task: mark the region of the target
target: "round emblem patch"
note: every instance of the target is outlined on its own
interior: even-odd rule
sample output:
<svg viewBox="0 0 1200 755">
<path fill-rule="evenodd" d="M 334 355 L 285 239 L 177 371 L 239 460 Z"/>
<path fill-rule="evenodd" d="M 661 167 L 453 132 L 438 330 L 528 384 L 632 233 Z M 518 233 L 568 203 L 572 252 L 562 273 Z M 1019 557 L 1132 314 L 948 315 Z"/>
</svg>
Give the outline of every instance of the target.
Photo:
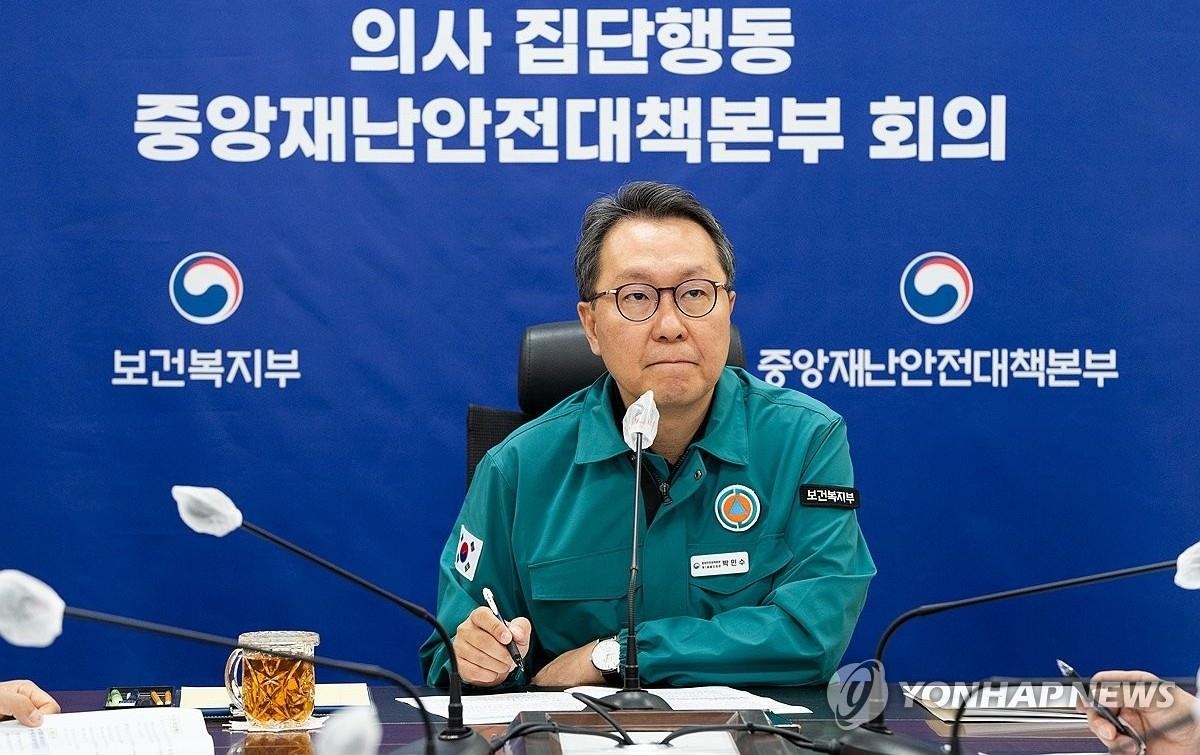
<svg viewBox="0 0 1200 755">
<path fill-rule="evenodd" d="M 715 512 L 717 520 L 725 529 L 736 532 L 741 532 L 750 529 L 758 521 L 761 511 L 761 504 L 755 492 L 745 485 L 736 484 L 725 487 L 717 496 L 715 502 Z"/>
</svg>

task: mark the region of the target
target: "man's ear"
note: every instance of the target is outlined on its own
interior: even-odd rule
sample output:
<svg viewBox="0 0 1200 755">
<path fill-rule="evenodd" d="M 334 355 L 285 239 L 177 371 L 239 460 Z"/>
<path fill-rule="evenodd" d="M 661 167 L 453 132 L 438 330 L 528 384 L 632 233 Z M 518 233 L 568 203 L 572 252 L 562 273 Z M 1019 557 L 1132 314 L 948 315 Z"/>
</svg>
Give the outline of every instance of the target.
<svg viewBox="0 0 1200 755">
<path fill-rule="evenodd" d="M 584 302 L 580 301 L 577 305 L 577 312 L 585 335 L 588 340 L 591 350 L 595 355 L 600 356 L 601 354 L 599 347 L 598 339 L 596 335 L 596 324 L 594 307 L 594 303 Z"/>
</svg>

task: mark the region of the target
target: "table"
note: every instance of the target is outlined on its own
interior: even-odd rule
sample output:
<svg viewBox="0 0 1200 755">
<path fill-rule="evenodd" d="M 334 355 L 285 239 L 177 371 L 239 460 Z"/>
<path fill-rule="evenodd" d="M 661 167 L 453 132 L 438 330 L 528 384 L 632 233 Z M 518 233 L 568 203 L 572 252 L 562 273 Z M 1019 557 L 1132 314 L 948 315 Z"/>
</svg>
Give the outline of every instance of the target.
<svg viewBox="0 0 1200 755">
<path fill-rule="evenodd" d="M 980 750 L 991 755 L 1031 755 L 1037 753 L 1099 752 L 1104 750 L 1098 740 L 1081 731 L 1079 736 L 1040 738 L 1019 735 L 1009 736 L 970 737 L 964 740 L 964 752 L 971 755 Z M 221 721 L 211 721 L 208 728 L 213 737 L 218 755 L 237 753 L 243 755 L 312 755 L 311 740 L 307 735 L 250 735 L 226 731 Z M 834 739 L 841 731 L 836 724 L 823 686 L 781 688 L 753 688 L 749 690 L 787 703 L 802 705 L 812 710 L 813 714 L 788 716 L 801 725 L 802 732 L 815 739 Z M 381 752 L 388 752 L 422 737 L 420 717 L 414 708 L 395 699 L 402 692 L 396 687 L 371 687 L 370 692 L 383 725 Z M 927 723 L 932 717 L 919 705 L 907 704 L 898 689 L 892 688 L 886 713 L 889 727 L 898 732 L 930 742 L 942 742 Z M 52 693 L 66 712 L 101 709 L 104 702 L 104 691 L 57 691 Z M 503 731 L 503 726 L 479 727 L 484 736 L 492 737 Z"/>
</svg>

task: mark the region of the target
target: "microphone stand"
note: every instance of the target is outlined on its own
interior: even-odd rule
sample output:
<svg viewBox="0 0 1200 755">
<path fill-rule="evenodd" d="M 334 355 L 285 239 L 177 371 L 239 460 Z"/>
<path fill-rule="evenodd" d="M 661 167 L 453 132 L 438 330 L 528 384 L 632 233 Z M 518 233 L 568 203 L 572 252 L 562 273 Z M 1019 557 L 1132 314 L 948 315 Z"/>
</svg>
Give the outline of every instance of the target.
<svg viewBox="0 0 1200 755">
<path fill-rule="evenodd" d="M 464 724 L 461 677 L 459 673 L 457 657 L 449 633 L 436 617 L 421 606 L 400 597 L 326 560 L 247 521 L 243 521 L 240 527 L 257 536 L 275 544 L 333 573 L 338 575 L 398 606 L 433 626 L 447 651 L 450 666 L 448 676 L 448 722 L 435 739 L 437 755 L 491 755 L 490 743 L 479 734 Z"/>
<path fill-rule="evenodd" d="M 310 662 L 316 666 L 327 667 L 388 681 L 396 685 L 413 697 L 417 704 L 424 727 L 424 737 L 421 748 L 415 751 L 427 755 L 435 755 L 435 739 L 432 721 L 415 687 L 403 677 L 378 666 L 318 657 L 299 655 L 271 650 L 251 645 L 246 645 L 221 636 L 85 609 L 66 606 L 63 611 L 64 615 L 88 621 L 210 644 L 232 649 L 239 649 L 271 654 L 280 657 Z"/>
<path fill-rule="evenodd" d="M 996 678 L 989 678 L 973 686 L 956 710 L 952 725 L 947 755 L 961 755 L 961 732 L 962 720 L 971 701 L 980 691 L 998 686 L 1007 683 L 1012 680 Z"/>
<path fill-rule="evenodd" d="M 998 592 L 985 595 L 919 606 L 902 614 L 886 628 L 876 648 L 874 659 L 877 668 L 883 669 L 883 654 L 889 639 L 899 627 L 914 618 L 974 605 L 1079 586 L 1148 573 L 1167 570 L 1176 567 L 1175 559 L 1161 562 Z M 843 735 L 838 740 L 843 746 L 842 755 L 940 755 L 942 750 L 926 743 L 891 731 L 886 725 L 882 700 L 875 698 L 871 702 L 878 705 L 878 713 L 867 723 Z M 879 685 L 880 689 L 886 689 L 886 685 Z"/>
<path fill-rule="evenodd" d="M 639 531 L 640 509 L 640 490 L 641 486 L 644 434 L 639 432 L 635 435 L 635 476 L 633 510 L 632 551 L 629 583 L 627 593 L 627 639 L 626 662 L 623 673 L 624 685 L 622 690 L 602 698 L 602 702 L 617 710 L 671 710 L 670 705 L 662 698 L 642 688 L 637 657 L 636 622 L 635 600 L 640 566 Z"/>
</svg>

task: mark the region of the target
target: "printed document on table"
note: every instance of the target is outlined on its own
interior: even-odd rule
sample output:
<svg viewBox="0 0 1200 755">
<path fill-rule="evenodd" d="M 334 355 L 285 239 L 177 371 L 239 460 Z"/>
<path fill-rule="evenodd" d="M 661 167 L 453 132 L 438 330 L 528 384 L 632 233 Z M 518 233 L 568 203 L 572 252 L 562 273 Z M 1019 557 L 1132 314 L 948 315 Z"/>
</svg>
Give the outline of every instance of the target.
<svg viewBox="0 0 1200 755">
<path fill-rule="evenodd" d="M 669 743 L 673 755 L 739 755 L 739 750 L 729 732 L 699 732 L 676 738 Z M 614 755 L 634 749 L 605 738 L 575 734 L 564 733 L 559 735 L 559 745 L 563 755 Z M 655 745 L 670 733 L 662 731 L 630 731 L 629 736 L 638 745 Z"/>
<path fill-rule="evenodd" d="M 981 690 L 969 702 L 963 715 L 963 722 L 1018 723 L 1034 721 L 1073 722 L 1082 726 L 1086 726 L 1086 714 L 1076 711 L 1077 690 L 1067 683 L 1031 683 L 1013 684 L 1010 689 Z M 974 692 L 974 685 L 927 684 L 923 685 L 900 685 L 905 696 L 919 703 L 941 721 L 948 723 L 953 721 L 960 703 Z"/>
<path fill-rule="evenodd" d="M 583 711 L 586 706 L 569 693 L 576 691 L 595 697 L 602 697 L 616 692 L 615 688 L 583 686 L 571 688 L 563 692 L 521 692 L 463 696 L 464 722 L 468 725 L 509 723 L 522 711 Z M 725 686 L 706 686 L 708 687 L 648 689 L 649 692 L 659 695 L 676 710 L 726 710 L 763 709 L 778 713 L 811 713 L 810 709 L 800 706 L 792 705 Z M 430 712 L 445 717 L 448 713 L 448 696 L 432 696 L 420 698 Z M 396 698 L 401 702 L 415 706 L 412 698 Z"/>
<path fill-rule="evenodd" d="M 744 710 L 763 709 L 779 714 L 810 714 L 811 710 L 803 706 L 786 704 L 775 699 L 757 695 L 726 686 L 702 686 L 697 687 L 651 689 L 647 691 L 660 696 L 675 710 Z M 613 693 L 616 688 L 581 686 L 567 691 L 579 691 L 594 697 L 602 697 Z"/>
<path fill-rule="evenodd" d="M 37 752 L 49 755 L 68 754 L 116 755 L 169 753 L 173 755 L 214 755 L 214 744 L 199 710 L 171 708 L 144 708 L 45 715 L 41 726 L 34 728 L 26 727 L 14 721 L 0 722 L 0 754 Z"/>
<path fill-rule="evenodd" d="M 365 683 L 317 683 L 314 704 L 317 709 L 324 708 L 371 705 L 368 687 Z M 197 687 L 183 686 L 180 690 L 180 708 L 196 708 L 204 710 L 228 710 L 230 702 L 229 694 L 225 687 Z"/>
<path fill-rule="evenodd" d="M 507 724 L 523 711 L 582 711 L 587 706 L 564 692 L 517 692 L 481 695 L 467 695 L 463 697 L 464 723 L 468 725 L 491 724 Z M 424 696 L 420 699 L 431 714 L 448 717 L 449 696 Z M 411 697 L 399 697 L 397 701 L 417 707 Z"/>
</svg>

